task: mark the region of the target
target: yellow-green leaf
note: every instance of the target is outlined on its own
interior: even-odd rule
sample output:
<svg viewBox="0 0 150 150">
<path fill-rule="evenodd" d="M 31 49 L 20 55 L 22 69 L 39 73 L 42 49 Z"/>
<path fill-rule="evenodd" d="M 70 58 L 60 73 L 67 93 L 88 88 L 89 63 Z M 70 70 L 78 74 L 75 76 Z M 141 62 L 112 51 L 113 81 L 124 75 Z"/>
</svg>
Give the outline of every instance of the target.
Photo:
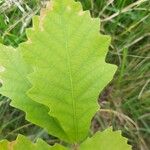
<svg viewBox="0 0 150 150">
<path fill-rule="evenodd" d="M 26 94 L 27 90 L 28 90 L 32 87 L 27 78 L 27 76 L 31 71 L 32 73 L 32 68 L 28 65 L 25 62 L 22 57 L 20 50 L 18 48 L 17 50 L 13 48 L 4 46 L 5 45 L 0 44 L 0 78 L 3 85 L 0 89 L 0 93 L 8 97 L 12 100 L 11 105 L 22 110 L 27 114 L 26 116 L 27 120 L 31 121 L 33 123 L 38 125 L 47 130 L 52 135 L 60 137 L 62 139 L 67 137 L 57 121 L 52 117 L 48 115 L 48 111 L 50 111 L 44 105 L 37 103 L 30 99 Z"/>
<path fill-rule="evenodd" d="M 25 137 L 21 135 L 19 135 L 17 139 L 15 140 L 17 141 L 9 142 L 6 140 L 0 141 L 0 150 L 66 150 L 66 148 L 58 144 L 56 144 L 53 146 L 48 145 L 47 143 L 40 139 L 38 139 L 36 143 L 32 143 L 30 140 Z"/>
<path fill-rule="evenodd" d="M 57 119 L 68 137 L 67 141 L 71 143 L 79 142 L 85 139 L 88 135 L 91 119 L 99 108 L 97 100 L 99 94 L 112 78 L 116 69 L 116 66 L 105 63 L 105 57 L 107 53 L 110 41 L 110 37 L 99 34 L 99 19 L 91 19 L 90 13 L 88 11 L 84 12 L 81 9 L 80 3 L 77 3 L 72 0 L 54 0 L 51 5 L 51 10 L 41 24 L 41 17 L 34 20 L 36 22 L 34 30 L 28 30 L 28 37 L 30 37 L 30 43 L 21 45 L 22 52 L 24 53 L 24 57 L 29 64 L 33 66 L 34 72 L 29 77 L 30 81 L 33 86 L 28 94 L 35 102 L 43 104 L 49 108 L 49 115 Z"/>
<path fill-rule="evenodd" d="M 80 145 L 80 150 L 131 150 L 131 146 L 127 144 L 127 140 L 126 138 L 122 136 L 120 131 L 112 131 L 112 129 L 110 128 L 102 132 L 97 132 L 93 137 L 89 138 Z"/>
<path fill-rule="evenodd" d="M 78 143 L 84 140 L 88 135 L 92 117 L 99 108 L 97 100 L 99 94 L 103 89 L 111 80 L 116 69 L 116 66 L 105 63 L 105 57 L 107 53 L 110 41 L 110 37 L 99 34 L 99 19 L 91 19 L 89 11 L 83 12 L 81 9 L 80 3 L 77 3 L 72 0 L 52 0 L 50 7 L 50 12 L 46 16 L 46 11 L 42 11 L 41 16 L 33 19 L 34 28 L 27 30 L 28 42 L 21 44 L 20 48 L 14 49 L 0 45 L 0 67 L 1 65 L 0 75 L 3 85 L 1 89 L 2 94 L 12 99 L 12 105 L 26 112 L 28 120 L 44 128 L 51 134 L 69 143 Z M 30 84 L 27 78 L 28 74 L 30 74 L 29 79 L 31 83 Z M 26 94 L 28 90 L 28 95 Z"/>
</svg>

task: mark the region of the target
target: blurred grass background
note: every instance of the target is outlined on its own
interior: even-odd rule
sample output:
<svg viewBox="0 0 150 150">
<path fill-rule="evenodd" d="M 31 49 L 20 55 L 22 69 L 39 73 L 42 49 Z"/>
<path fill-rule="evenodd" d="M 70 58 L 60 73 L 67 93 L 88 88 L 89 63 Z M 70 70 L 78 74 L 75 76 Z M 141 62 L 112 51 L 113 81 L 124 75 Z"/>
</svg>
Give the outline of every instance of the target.
<svg viewBox="0 0 150 150">
<path fill-rule="evenodd" d="M 108 34 L 112 37 L 112 41 L 109 50 L 106 61 L 110 63 L 117 64 L 119 68 L 113 80 L 104 90 L 100 95 L 99 102 L 102 108 L 96 115 L 93 120 L 91 129 L 93 131 L 102 130 L 111 125 L 116 129 L 120 129 L 123 131 L 123 135 L 129 138 L 129 143 L 133 145 L 133 150 L 150 150 L 150 1 L 148 0 L 79 0 L 82 4 L 84 9 L 90 10 L 92 17 L 99 17 L 101 21 L 101 33 Z M 0 42 L 6 45 L 10 45 L 16 47 L 22 42 L 27 40 L 25 29 L 32 26 L 32 18 L 35 14 L 39 14 L 41 8 L 46 6 L 46 0 L 0 0 Z M 52 143 L 58 140 L 51 137 L 42 129 L 24 120 L 24 113 L 19 110 L 13 108 L 9 106 L 10 100 L 2 95 L 0 98 L 0 139 L 6 138 L 10 140 L 14 140 L 18 133 L 30 136 L 31 139 L 36 140 L 39 136 L 51 143 Z"/>
</svg>

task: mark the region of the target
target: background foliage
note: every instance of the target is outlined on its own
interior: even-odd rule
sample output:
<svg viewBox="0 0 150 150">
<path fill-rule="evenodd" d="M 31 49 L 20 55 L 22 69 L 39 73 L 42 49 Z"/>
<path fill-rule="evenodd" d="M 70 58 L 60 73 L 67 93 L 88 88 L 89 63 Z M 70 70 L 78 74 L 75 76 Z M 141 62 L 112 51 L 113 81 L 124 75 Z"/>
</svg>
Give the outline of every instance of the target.
<svg viewBox="0 0 150 150">
<path fill-rule="evenodd" d="M 124 131 L 124 135 L 129 138 L 129 142 L 133 144 L 133 149 L 138 150 L 148 150 L 150 146 L 149 135 L 150 137 L 150 59 L 150 0 L 110 0 L 106 1 L 102 0 L 93 0 L 92 5 L 90 0 L 89 1 L 81 0 L 85 10 L 90 8 L 92 17 L 101 17 L 101 33 L 111 35 L 112 41 L 109 52 L 107 56 L 107 61 L 118 65 L 119 68 L 112 83 L 106 88 L 100 96 L 99 101 L 103 109 L 97 114 L 93 120 L 92 127 L 92 131 L 101 130 L 112 124 L 115 129 L 120 128 Z M 46 0 L 0 0 L 0 42 L 6 45 L 10 45 L 17 47 L 21 42 L 26 41 L 25 29 L 32 26 L 32 16 L 38 13 L 41 7 L 45 6 Z M 9 100 L 1 95 L 0 104 L 0 138 L 6 138 L 12 141 L 18 133 L 18 132 L 29 136 L 32 140 L 36 140 L 38 136 L 52 143 L 58 140 L 50 136 L 38 127 L 24 120 L 24 113 L 9 106 Z"/>
</svg>

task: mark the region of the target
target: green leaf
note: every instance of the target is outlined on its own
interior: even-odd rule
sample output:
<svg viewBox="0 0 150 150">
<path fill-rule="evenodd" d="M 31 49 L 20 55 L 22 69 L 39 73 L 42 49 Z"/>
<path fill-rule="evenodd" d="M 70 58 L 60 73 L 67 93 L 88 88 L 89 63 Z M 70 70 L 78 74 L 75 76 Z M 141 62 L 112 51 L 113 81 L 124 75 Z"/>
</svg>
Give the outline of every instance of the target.
<svg viewBox="0 0 150 150">
<path fill-rule="evenodd" d="M 113 132 L 111 128 L 108 129 L 102 132 L 97 132 L 93 137 L 89 138 L 80 145 L 80 150 L 93 150 L 91 149 L 98 150 L 131 150 L 131 146 L 127 144 L 127 139 L 121 136 L 121 132 L 119 131 L 117 131 Z"/>
<path fill-rule="evenodd" d="M 57 121 L 52 117 L 48 115 L 48 111 L 49 111 L 44 105 L 37 103 L 30 99 L 26 94 L 27 90 L 31 88 L 31 86 L 29 82 L 26 77 L 32 70 L 30 66 L 25 63 L 21 55 L 21 54 L 20 50 L 17 50 L 13 48 L 4 46 L 0 44 L 0 78 L 2 81 L 3 85 L 1 89 L 0 90 L 1 94 L 2 94 L 12 99 L 11 105 L 22 110 L 26 112 L 27 115 L 26 118 L 33 123 L 38 125 L 47 130 L 51 134 L 62 138 L 62 139 L 67 137 Z"/>
<path fill-rule="evenodd" d="M 89 138 L 81 144 L 78 148 L 81 150 L 92 150 L 94 147 L 94 150 L 131 150 L 131 146 L 127 144 L 127 139 L 121 136 L 121 132 L 119 131 L 117 131 L 113 132 L 111 128 L 102 132 L 98 132 L 91 138 Z M 63 150 L 68 149 L 62 146 L 63 145 L 56 144 L 53 146 L 51 146 L 44 142 L 43 140 L 39 139 L 38 139 L 36 143 L 33 143 L 28 139 L 22 135 L 21 136 L 20 134 L 16 140 L 17 141 L 9 142 L 6 140 L 0 141 L 0 149 L 3 150 Z"/>
<path fill-rule="evenodd" d="M 53 146 L 48 145 L 47 143 L 40 139 L 38 139 L 36 143 L 33 143 L 28 139 L 22 135 L 19 135 L 17 139 L 15 140 L 17 141 L 9 142 L 6 140 L 0 141 L 0 149 L 3 150 L 65 150 L 66 148 L 58 144 L 56 144 Z"/>
<path fill-rule="evenodd" d="M 34 72 L 28 77 L 33 86 L 31 90 L 28 92 L 28 96 L 36 102 L 45 105 L 49 110 L 49 115 L 56 118 L 69 138 L 64 140 L 71 143 L 75 143 L 83 141 L 88 135 L 91 122 L 91 119 L 99 108 L 97 101 L 99 94 L 112 78 L 117 66 L 106 64 L 105 59 L 110 41 L 110 37 L 99 34 L 99 19 L 91 19 L 89 12 L 82 12 L 81 9 L 80 4 L 67 0 L 56 0 L 51 5 L 51 11 L 47 16 L 43 15 L 39 18 L 38 17 L 34 18 L 34 29 L 30 30 L 27 32 L 30 42 L 26 44 L 22 44 L 21 47 L 24 57 L 28 63 L 33 66 Z"/>
<path fill-rule="evenodd" d="M 11 105 L 24 111 L 27 115 L 27 120 L 40 126 L 47 130 L 49 134 L 51 134 L 69 143 L 75 143 L 83 141 L 88 135 L 91 122 L 91 119 L 98 109 L 99 107 L 97 101 L 99 94 L 112 78 L 116 68 L 116 66 L 105 63 L 105 58 L 110 40 L 109 36 L 99 35 L 99 19 L 91 19 L 89 12 L 82 12 L 81 9 L 80 4 L 67 0 L 58 0 L 56 1 L 52 1 L 51 8 L 51 12 L 46 16 L 45 11 L 42 10 L 41 17 L 35 17 L 33 20 L 34 28 L 27 31 L 29 42 L 24 43 L 17 49 L 0 45 L 0 67 L 1 65 L 0 75 L 3 85 L 1 89 L 2 94 L 12 99 Z M 29 78 L 32 84 L 32 86 L 27 79 L 27 75 L 33 72 Z M 27 96 L 26 91 L 29 91 Z"/>
</svg>

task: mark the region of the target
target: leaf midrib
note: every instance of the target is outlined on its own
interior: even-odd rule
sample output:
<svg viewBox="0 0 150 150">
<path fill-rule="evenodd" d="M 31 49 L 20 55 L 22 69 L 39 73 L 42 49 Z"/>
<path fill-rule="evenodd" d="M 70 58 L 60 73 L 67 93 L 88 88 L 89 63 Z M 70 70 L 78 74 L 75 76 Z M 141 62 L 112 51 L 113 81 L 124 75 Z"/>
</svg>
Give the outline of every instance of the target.
<svg viewBox="0 0 150 150">
<path fill-rule="evenodd" d="M 75 131 L 75 141 L 77 141 L 78 137 L 78 125 L 77 127 L 78 123 L 77 118 L 76 106 L 76 102 L 74 96 L 74 89 L 72 77 L 71 61 L 70 56 L 71 58 L 70 53 L 70 51 L 68 47 L 69 40 L 67 39 L 69 39 L 68 34 L 69 34 L 67 29 L 69 28 L 67 25 L 67 23 L 65 23 L 64 26 L 63 30 L 64 29 L 65 45 L 65 50 L 67 54 L 67 60 L 69 75 L 70 84 L 71 92 L 72 101 L 73 115 L 73 123 Z M 61 18 L 63 17 L 62 15 Z M 62 24 L 62 21 L 61 22 Z"/>
</svg>

